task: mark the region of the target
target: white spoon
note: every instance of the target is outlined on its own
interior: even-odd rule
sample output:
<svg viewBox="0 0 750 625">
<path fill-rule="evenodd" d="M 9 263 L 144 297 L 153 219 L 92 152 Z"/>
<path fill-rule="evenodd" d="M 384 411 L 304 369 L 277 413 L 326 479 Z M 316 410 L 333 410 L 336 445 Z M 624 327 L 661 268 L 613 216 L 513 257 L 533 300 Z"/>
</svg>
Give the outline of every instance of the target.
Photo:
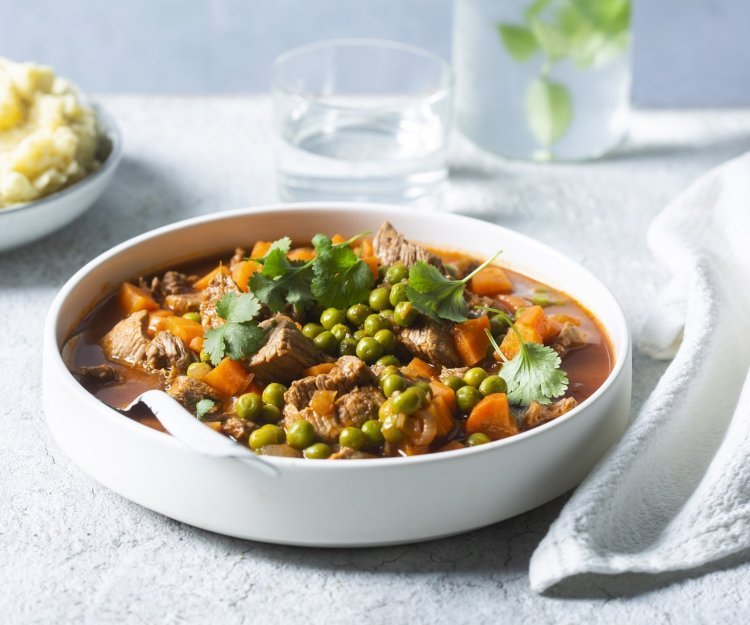
<svg viewBox="0 0 750 625">
<path fill-rule="evenodd" d="M 160 390 L 150 390 L 141 394 L 119 412 L 128 413 L 137 403 L 144 403 L 169 433 L 190 449 L 207 456 L 233 458 L 250 465 L 271 477 L 279 477 L 280 473 L 276 467 L 240 444 L 206 426 L 168 394 Z"/>
</svg>

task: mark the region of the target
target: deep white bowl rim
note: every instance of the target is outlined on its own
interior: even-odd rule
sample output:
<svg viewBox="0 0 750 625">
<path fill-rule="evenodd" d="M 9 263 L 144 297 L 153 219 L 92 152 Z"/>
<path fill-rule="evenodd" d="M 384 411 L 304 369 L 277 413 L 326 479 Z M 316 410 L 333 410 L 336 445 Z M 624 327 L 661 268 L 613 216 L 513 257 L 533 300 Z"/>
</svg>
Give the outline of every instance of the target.
<svg viewBox="0 0 750 625">
<path fill-rule="evenodd" d="M 101 410 L 142 437 L 158 437 L 162 444 L 185 447 L 170 435 L 146 426 L 118 412 L 86 390 L 73 376 L 65 364 L 57 344 L 56 325 L 60 309 L 72 290 L 85 275 L 98 265 L 143 242 L 183 228 L 189 228 L 203 223 L 254 214 L 289 212 L 302 210 L 351 211 L 361 210 L 382 211 L 385 218 L 397 219 L 402 207 L 396 205 L 364 202 L 299 202 L 279 204 L 268 204 L 225 211 L 186 219 L 154 229 L 120 243 L 94 258 L 75 273 L 58 292 L 49 309 L 44 328 L 44 343 L 54 354 L 50 354 L 49 364 L 72 384 L 83 401 L 94 410 Z M 470 454 L 490 453 L 503 447 L 521 442 L 531 437 L 540 436 L 574 418 L 606 392 L 623 372 L 631 349 L 631 336 L 621 305 L 615 296 L 596 276 L 581 266 L 606 294 L 617 315 L 617 328 L 602 327 L 615 353 L 615 363 L 607 378 L 593 394 L 570 411 L 552 421 L 522 433 L 483 445 L 442 453 L 430 453 L 416 456 L 363 459 L 353 462 L 308 462 L 303 459 L 269 456 L 263 458 L 282 467 L 304 465 L 306 470 L 321 471 L 348 471 L 369 468 L 375 463 L 379 466 L 415 466 L 427 463 L 444 461 Z M 537 246 L 575 263 L 561 252 L 528 236 L 490 222 L 486 222 L 515 236 L 525 238 L 532 246 Z M 461 221 L 468 219 L 482 223 L 482 220 L 450 213 L 434 212 L 442 219 Z M 621 348 L 613 345 L 612 334 L 623 337 Z M 82 316 L 93 309 L 91 301 L 82 311 Z"/>
<path fill-rule="evenodd" d="M 91 106 L 95 110 L 100 134 L 105 136 L 110 141 L 111 151 L 98 169 L 72 184 L 62 189 L 32 201 L 0 209 L 0 219 L 4 215 L 14 214 L 24 210 L 38 209 L 76 193 L 84 187 L 102 177 L 117 166 L 123 155 L 123 144 L 121 131 L 112 117 L 100 104 L 92 101 Z"/>
</svg>

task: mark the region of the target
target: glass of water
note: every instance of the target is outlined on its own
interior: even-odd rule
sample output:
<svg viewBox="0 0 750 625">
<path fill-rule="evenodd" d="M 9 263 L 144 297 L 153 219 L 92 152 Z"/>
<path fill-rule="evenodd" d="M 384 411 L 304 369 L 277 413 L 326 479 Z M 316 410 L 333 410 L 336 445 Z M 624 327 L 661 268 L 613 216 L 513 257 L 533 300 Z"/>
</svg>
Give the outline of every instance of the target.
<svg viewBox="0 0 750 625">
<path fill-rule="evenodd" d="M 451 74 L 449 65 L 437 56 L 412 46 L 381 40 L 340 39 L 321 42 L 294 49 L 280 56 L 274 63 L 272 87 L 277 145 L 276 153 L 279 193 L 284 200 L 362 200 L 430 205 L 438 201 L 447 173 L 446 154 L 451 114 Z"/>
</svg>

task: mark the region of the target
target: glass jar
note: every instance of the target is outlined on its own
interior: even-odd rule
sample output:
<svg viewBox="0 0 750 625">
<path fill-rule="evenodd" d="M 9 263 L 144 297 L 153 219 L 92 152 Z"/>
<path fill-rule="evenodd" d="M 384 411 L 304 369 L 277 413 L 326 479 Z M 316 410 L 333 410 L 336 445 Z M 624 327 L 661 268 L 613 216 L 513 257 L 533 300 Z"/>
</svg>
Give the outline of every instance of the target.
<svg viewBox="0 0 750 625">
<path fill-rule="evenodd" d="M 599 157 L 616 147 L 625 135 L 629 103 L 631 68 L 630 0 L 455 0 L 453 44 L 453 57 L 456 85 L 456 112 L 458 125 L 465 135 L 483 148 L 509 158 L 539 160 L 581 160 Z"/>
</svg>

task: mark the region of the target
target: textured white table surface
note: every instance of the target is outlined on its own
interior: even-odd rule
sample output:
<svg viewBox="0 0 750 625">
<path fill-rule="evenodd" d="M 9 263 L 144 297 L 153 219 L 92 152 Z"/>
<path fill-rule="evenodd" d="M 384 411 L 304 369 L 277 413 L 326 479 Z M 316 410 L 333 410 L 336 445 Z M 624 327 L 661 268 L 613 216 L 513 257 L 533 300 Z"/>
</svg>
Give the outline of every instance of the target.
<svg viewBox="0 0 750 625">
<path fill-rule="evenodd" d="M 750 611 L 750 564 L 746 553 L 706 570 L 662 577 L 580 578 L 542 598 L 529 591 L 527 576 L 528 558 L 565 501 L 565 496 L 517 518 L 458 537 L 410 546 L 361 550 L 318 550 L 273 546 L 223 537 L 183 525 L 139 507 L 99 486 L 66 458 L 49 435 L 41 409 L 41 332 L 46 311 L 55 293 L 74 271 L 107 248 L 145 230 L 191 216 L 275 200 L 268 101 L 258 98 L 174 98 L 110 97 L 101 100 L 123 127 L 126 155 L 111 187 L 88 215 L 39 243 L 0 256 L 0 320 L 2 352 L 0 463 L 0 623 L 21 623 L 265 623 L 310 622 L 343 623 L 617 623 L 745 622 Z M 451 182 L 442 208 L 497 222 L 539 238 L 582 262 L 612 288 L 623 304 L 636 337 L 649 303 L 666 279 L 645 248 L 644 233 L 652 217 L 702 171 L 750 148 L 750 111 L 644 113 L 635 114 L 630 142 L 615 156 L 594 164 L 543 166 L 504 163 L 456 141 Z M 634 354 L 634 407 L 641 404 L 665 366 Z"/>
</svg>

